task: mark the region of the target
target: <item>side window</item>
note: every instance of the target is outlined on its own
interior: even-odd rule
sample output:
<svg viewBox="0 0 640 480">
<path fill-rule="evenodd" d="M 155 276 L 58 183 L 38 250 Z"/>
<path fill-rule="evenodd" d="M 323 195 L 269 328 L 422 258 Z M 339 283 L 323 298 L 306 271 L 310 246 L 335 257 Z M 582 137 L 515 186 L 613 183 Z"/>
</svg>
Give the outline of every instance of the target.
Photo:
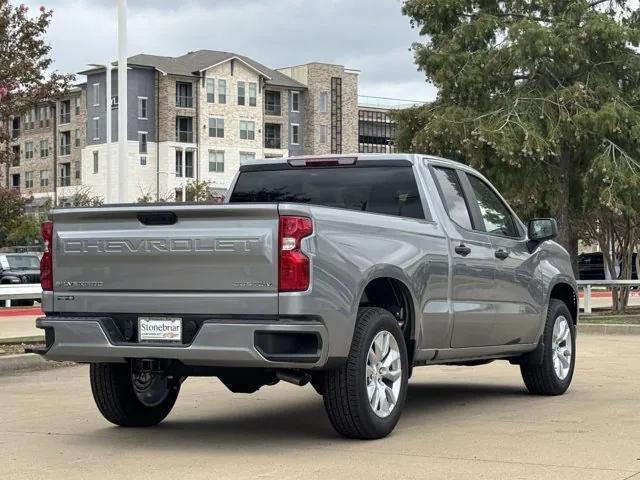
<svg viewBox="0 0 640 480">
<path fill-rule="evenodd" d="M 486 232 L 493 234 L 511 237 L 519 237 L 520 233 L 512 216 L 507 207 L 495 193 L 484 181 L 473 175 L 467 175 L 468 178 L 476 197 Z"/>
<path fill-rule="evenodd" d="M 462 227 L 471 230 L 472 227 L 470 214 L 465 201 L 463 190 L 458 177 L 457 173 L 454 169 L 448 168 L 436 167 L 434 170 L 436 179 L 439 184 L 445 207 L 451 219 L 456 223 Z"/>
</svg>

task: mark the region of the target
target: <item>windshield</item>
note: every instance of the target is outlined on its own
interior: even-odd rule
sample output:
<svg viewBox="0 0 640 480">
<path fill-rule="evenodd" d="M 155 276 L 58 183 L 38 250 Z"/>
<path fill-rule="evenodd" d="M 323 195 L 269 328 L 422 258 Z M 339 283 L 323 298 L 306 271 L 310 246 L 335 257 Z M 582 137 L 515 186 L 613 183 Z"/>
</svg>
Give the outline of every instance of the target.
<svg viewBox="0 0 640 480">
<path fill-rule="evenodd" d="M 33 255 L 10 255 L 6 256 L 7 262 L 11 269 L 39 269 L 39 260 L 37 256 Z"/>
</svg>

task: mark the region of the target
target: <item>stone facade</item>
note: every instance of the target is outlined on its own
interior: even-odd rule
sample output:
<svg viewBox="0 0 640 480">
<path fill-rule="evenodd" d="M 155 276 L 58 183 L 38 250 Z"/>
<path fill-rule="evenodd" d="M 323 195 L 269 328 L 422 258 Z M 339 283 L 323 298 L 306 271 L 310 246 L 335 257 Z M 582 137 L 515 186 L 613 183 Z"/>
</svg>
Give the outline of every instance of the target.
<svg viewBox="0 0 640 480">
<path fill-rule="evenodd" d="M 303 150 L 306 155 L 341 153 L 354 153 L 358 151 L 358 76 L 357 72 L 346 69 L 342 66 L 319 63 L 311 63 L 302 65 L 280 69 L 279 71 L 306 85 L 307 89 L 303 96 L 304 109 L 305 113 L 303 127 Z M 332 78 L 341 79 L 341 99 L 339 103 L 341 110 L 341 127 L 335 131 L 341 138 L 341 145 L 339 149 L 332 148 Z"/>
<path fill-rule="evenodd" d="M 45 102 L 18 118 L 19 128 L 15 128 L 13 141 L 9 145 L 9 149 L 15 149 L 16 158 L 8 169 L 8 176 L 5 180 L 5 184 L 20 191 L 24 196 L 38 198 L 54 198 L 54 192 L 63 197 L 68 190 L 81 184 L 81 153 L 86 137 L 86 104 L 84 88 L 76 88 L 66 95 L 53 101 Z"/>
</svg>

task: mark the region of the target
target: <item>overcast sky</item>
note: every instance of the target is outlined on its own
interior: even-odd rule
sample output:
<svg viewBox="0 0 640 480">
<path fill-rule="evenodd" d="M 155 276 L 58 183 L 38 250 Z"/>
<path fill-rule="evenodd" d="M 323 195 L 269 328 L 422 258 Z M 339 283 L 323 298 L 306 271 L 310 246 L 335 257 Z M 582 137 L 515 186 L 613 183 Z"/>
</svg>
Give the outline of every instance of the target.
<svg viewBox="0 0 640 480">
<path fill-rule="evenodd" d="M 221 50 L 244 54 L 272 68 L 316 61 L 341 64 L 360 71 L 360 94 L 414 100 L 432 100 L 436 91 L 425 82 L 424 75 L 416 69 L 409 46 L 419 37 L 410 27 L 408 18 L 401 14 L 402 0 L 129 0 L 128 56 L 140 53 L 175 56 L 199 49 Z M 35 10 L 42 4 L 55 11 L 48 39 L 53 48 L 55 68 L 61 71 L 78 72 L 89 63 L 98 63 L 117 58 L 117 43 L 116 0 L 26 0 L 26 4 Z"/>
</svg>

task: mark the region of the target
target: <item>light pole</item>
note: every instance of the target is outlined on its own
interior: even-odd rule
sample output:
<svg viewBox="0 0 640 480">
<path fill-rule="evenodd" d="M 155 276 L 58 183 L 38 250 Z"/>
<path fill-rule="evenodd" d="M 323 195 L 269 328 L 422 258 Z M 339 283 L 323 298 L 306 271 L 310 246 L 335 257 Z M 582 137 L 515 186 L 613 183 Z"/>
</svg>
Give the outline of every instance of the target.
<svg viewBox="0 0 640 480">
<path fill-rule="evenodd" d="M 110 193 L 111 187 L 113 180 L 113 172 L 114 168 L 111 164 L 112 123 L 111 101 L 112 95 L 111 75 L 112 67 L 110 62 L 108 62 L 104 65 L 96 64 L 89 64 L 89 66 L 100 68 L 105 68 L 106 76 L 106 103 L 105 101 L 106 111 L 105 115 L 106 119 L 106 174 L 107 178 L 105 196 L 106 203 L 110 203 L 112 200 L 112 196 Z"/>
<path fill-rule="evenodd" d="M 127 0 L 117 0 L 118 16 L 118 192 L 117 201 L 121 203 L 127 202 L 128 198 L 127 194 L 128 164 L 127 139 L 127 76 L 127 54 L 126 50 L 127 36 L 127 20 L 126 16 L 127 4 Z"/>
</svg>

